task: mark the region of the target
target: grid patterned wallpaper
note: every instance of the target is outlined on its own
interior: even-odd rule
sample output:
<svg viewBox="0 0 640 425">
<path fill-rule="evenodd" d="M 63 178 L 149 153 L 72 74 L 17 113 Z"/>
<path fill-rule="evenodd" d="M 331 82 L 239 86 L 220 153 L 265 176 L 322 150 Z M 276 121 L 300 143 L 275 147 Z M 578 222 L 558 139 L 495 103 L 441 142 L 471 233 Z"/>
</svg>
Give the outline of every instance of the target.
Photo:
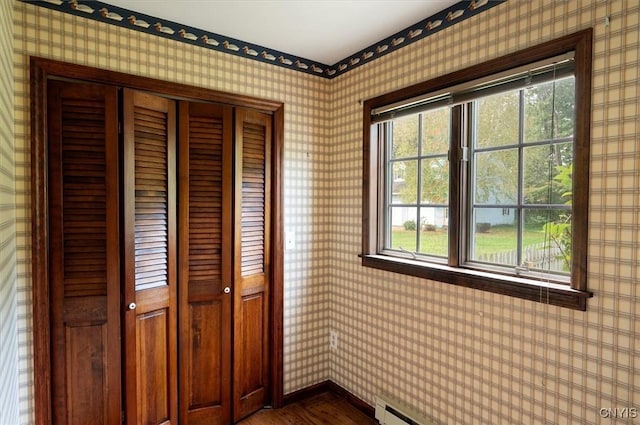
<svg viewBox="0 0 640 425">
<path fill-rule="evenodd" d="M 88 20 L 20 2 L 11 2 L 14 8 L 15 59 L 15 123 L 17 207 L 17 242 L 20 345 L 21 423 L 27 424 L 33 420 L 32 387 L 31 297 L 30 260 L 29 130 L 28 57 L 32 55 L 119 71 L 127 73 L 285 102 L 284 194 L 285 228 L 295 236 L 295 247 L 285 252 L 285 393 L 328 379 L 328 349 L 326 336 L 328 332 L 328 274 L 329 224 L 326 203 L 329 185 L 326 175 L 329 128 L 328 93 L 329 81 L 324 79 L 138 32 Z"/>
<path fill-rule="evenodd" d="M 640 337 L 638 289 L 640 223 L 639 68 L 640 7 L 632 0 L 586 1 L 532 0 L 508 2 L 330 81 L 277 68 L 17 2 L 13 2 L 14 34 L 16 234 L 19 344 L 20 422 L 32 422 L 32 368 L 31 339 L 28 55 L 34 55 L 285 102 L 284 204 L 285 230 L 294 236 L 295 247 L 285 251 L 285 393 L 330 378 L 370 404 L 378 394 L 387 393 L 444 423 L 585 423 L 632 423 L 631 419 L 612 420 L 600 417 L 599 408 L 640 408 Z M 360 267 L 359 261 L 361 217 L 361 100 L 588 27 L 595 29 L 589 264 L 589 288 L 596 293 L 585 313 Z M 339 331 L 338 351 L 327 351 L 328 329 Z M 6 178 L 0 171 L 0 192 Z"/>
<path fill-rule="evenodd" d="M 386 393 L 444 424 L 561 424 L 640 423 L 640 124 L 638 119 L 640 100 L 640 10 L 636 0 L 586 1 L 509 1 L 484 13 L 335 79 L 332 88 L 333 121 L 331 157 L 332 192 L 330 328 L 339 331 L 339 349 L 330 353 L 330 378 L 370 404 L 378 394 Z M 581 312 L 360 267 L 360 263 L 362 115 L 359 101 L 589 27 L 594 27 L 594 57 L 588 286 L 596 295 L 588 301 L 588 312 Z M 609 417 L 601 408 L 618 408 L 618 418 Z M 633 411 L 623 412 L 623 408 L 635 408 L 639 418 L 633 419 Z"/>
<path fill-rule="evenodd" d="M 15 171 L 13 125 L 13 81 L 12 77 L 13 65 L 13 11 L 11 2 L 1 2 L 0 7 L 0 365 L 6 365 L 0 368 L 0 424 L 12 425 L 18 423 L 18 376 L 16 366 L 18 345 L 17 344 L 16 274 L 15 193 L 14 175 Z"/>
</svg>

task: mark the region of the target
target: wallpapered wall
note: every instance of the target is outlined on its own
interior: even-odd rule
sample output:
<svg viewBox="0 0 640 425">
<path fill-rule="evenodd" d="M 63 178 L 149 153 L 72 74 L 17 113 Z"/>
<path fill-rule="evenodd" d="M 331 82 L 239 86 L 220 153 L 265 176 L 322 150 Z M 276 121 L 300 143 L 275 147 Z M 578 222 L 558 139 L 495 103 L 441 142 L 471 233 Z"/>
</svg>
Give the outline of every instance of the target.
<svg viewBox="0 0 640 425">
<path fill-rule="evenodd" d="M 328 187 L 326 154 L 329 129 L 328 80 L 141 33 L 104 24 L 19 2 L 12 2 L 14 7 L 15 61 L 15 111 L 17 195 L 18 276 L 20 341 L 21 423 L 30 423 L 33 417 L 32 390 L 31 292 L 30 267 L 29 122 L 29 56 L 33 55 L 230 92 L 285 102 L 284 194 L 285 228 L 296 235 L 296 248 L 285 252 L 285 391 L 289 392 L 328 379 L 328 314 L 328 283 L 329 215 L 327 205 Z"/>
<path fill-rule="evenodd" d="M 639 3 L 626 0 L 600 1 L 510 1 L 336 79 L 331 91 L 334 126 L 330 153 L 334 182 L 331 203 L 333 209 L 330 311 L 330 327 L 339 331 L 339 350 L 330 353 L 330 379 L 372 404 L 379 393 L 388 393 L 445 424 L 556 424 L 637 423 L 638 419 L 604 419 L 599 408 L 636 408 L 640 418 L 640 146 Z M 361 190 L 362 110 L 359 101 L 577 31 L 594 27 L 594 54 L 591 179 L 589 223 L 588 288 L 595 293 L 585 313 L 449 285 L 360 267 Z"/>
<path fill-rule="evenodd" d="M 35 55 L 171 81 L 283 101 L 285 105 L 285 230 L 295 233 L 296 247 L 285 252 L 285 389 L 287 393 L 330 378 L 370 404 L 379 393 L 387 393 L 445 423 L 612 423 L 599 415 L 599 408 L 640 407 L 640 337 L 638 287 L 640 228 L 640 177 L 638 56 L 640 7 L 630 0 L 592 1 L 510 1 L 331 81 L 265 65 L 13 1 L 14 39 L 16 219 L 20 404 L 21 424 L 32 420 L 32 366 L 31 339 L 28 55 Z M 589 255 L 589 288 L 596 293 L 584 313 L 463 288 L 360 267 L 362 110 L 358 101 L 588 27 L 595 28 Z M 328 351 L 328 329 L 339 331 L 338 350 Z M 8 175 L 0 172 L 0 183 L 11 182 L 12 164 Z M 12 255 L 0 250 L 2 261 Z M 605 15 L 610 15 L 610 26 L 605 26 Z"/>
<path fill-rule="evenodd" d="M 18 423 L 18 378 L 16 365 L 18 347 L 17 343 L 16 284 L 15 181 L 14 175 L 15 171 L 13 125 L 13 81 L 12 77 L 13 65 L 13 6 L 11 2 L 1 2 L 0 7 L 0 365 L 6 365 L 0 368 L 0 424 L 14 425 Z"/>
</svg>

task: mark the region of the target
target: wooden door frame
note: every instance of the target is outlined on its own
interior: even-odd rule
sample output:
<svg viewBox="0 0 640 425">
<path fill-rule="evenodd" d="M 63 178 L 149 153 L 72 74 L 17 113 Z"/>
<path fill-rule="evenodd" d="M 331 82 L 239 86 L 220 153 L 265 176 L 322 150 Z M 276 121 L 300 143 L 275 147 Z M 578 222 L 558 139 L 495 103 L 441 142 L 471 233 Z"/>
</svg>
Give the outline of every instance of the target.
<svg viewBox="0 0 640 425">
<path fill-rule="evenodd" d="M 271 264 L 270 277 L 271 281 L 270 314 L 271 327 L 270 344 L 271 368 L 270 392 L 273 408 L 281 407 L 283 402 L 283 260 L 283 181 L 282 168 L 284 137 L 284 103 L 180 84 L 37 57 L 30 57 L 31 160 L 32 272 L 34 374 L 34 399 L 35 421 L 37 425 L 51 425 L 51 387 L 49 285 L 48 195 L 47 106 L 47 80 L 51 78 L 63 78 L 123 87 L 155 93 L 166 97 L 225 104 L 253 109 L 272 114 L 273 122 L 271 177 Z"/>
</svg>

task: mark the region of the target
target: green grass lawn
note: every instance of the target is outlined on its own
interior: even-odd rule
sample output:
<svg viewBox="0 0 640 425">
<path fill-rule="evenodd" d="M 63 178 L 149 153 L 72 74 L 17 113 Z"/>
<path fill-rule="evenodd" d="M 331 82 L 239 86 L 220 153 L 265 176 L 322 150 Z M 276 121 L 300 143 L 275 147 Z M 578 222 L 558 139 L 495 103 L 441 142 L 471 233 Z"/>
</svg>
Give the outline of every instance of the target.
<svg viewBox="0 0 640 425">
<path fill-rule="evenodd" d="M 490 254 L 500 252 L 516 250 L 516 234 L 514 226 L 494 226 L 486 233 L 476 233 L 476 255 Z M 440 230 L 434 231 L 424 231 L 420 233 L 421 243 L 421 247 L 420 252 L 432 255 L 447 256 L 448 247 L 447 249 L 448 241 L 447 232 Z M 416 251 L 415 231 L 407 231 L 403 229 L 394 229 L 392 232 L 392 248 L 397 249 L 401 247 L 406 250 L 411 251 Z M 535 228 L 525 228 L 523 236 L 523 246 L 527 246 L 544 242 L 544 231 L 539 227 Z"/>
</svg>

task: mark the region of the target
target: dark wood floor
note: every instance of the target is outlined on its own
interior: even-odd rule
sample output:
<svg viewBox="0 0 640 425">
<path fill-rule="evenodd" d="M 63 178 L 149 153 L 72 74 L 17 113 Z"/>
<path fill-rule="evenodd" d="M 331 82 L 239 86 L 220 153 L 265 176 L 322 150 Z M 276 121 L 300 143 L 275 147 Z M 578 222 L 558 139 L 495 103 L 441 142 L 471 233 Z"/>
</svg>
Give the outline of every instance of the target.
<svg viewBox="0 0 640 425">
<path fill-rule="evenodd" d="M 268 409 L 262 410 L 240 422 L 239 425 L 375 425 L 379 423 L 363 413 L 343 398 L 331 392 L 325 392 L 286 406 L 284 408 L 272 410 Z"/>
</svg>

